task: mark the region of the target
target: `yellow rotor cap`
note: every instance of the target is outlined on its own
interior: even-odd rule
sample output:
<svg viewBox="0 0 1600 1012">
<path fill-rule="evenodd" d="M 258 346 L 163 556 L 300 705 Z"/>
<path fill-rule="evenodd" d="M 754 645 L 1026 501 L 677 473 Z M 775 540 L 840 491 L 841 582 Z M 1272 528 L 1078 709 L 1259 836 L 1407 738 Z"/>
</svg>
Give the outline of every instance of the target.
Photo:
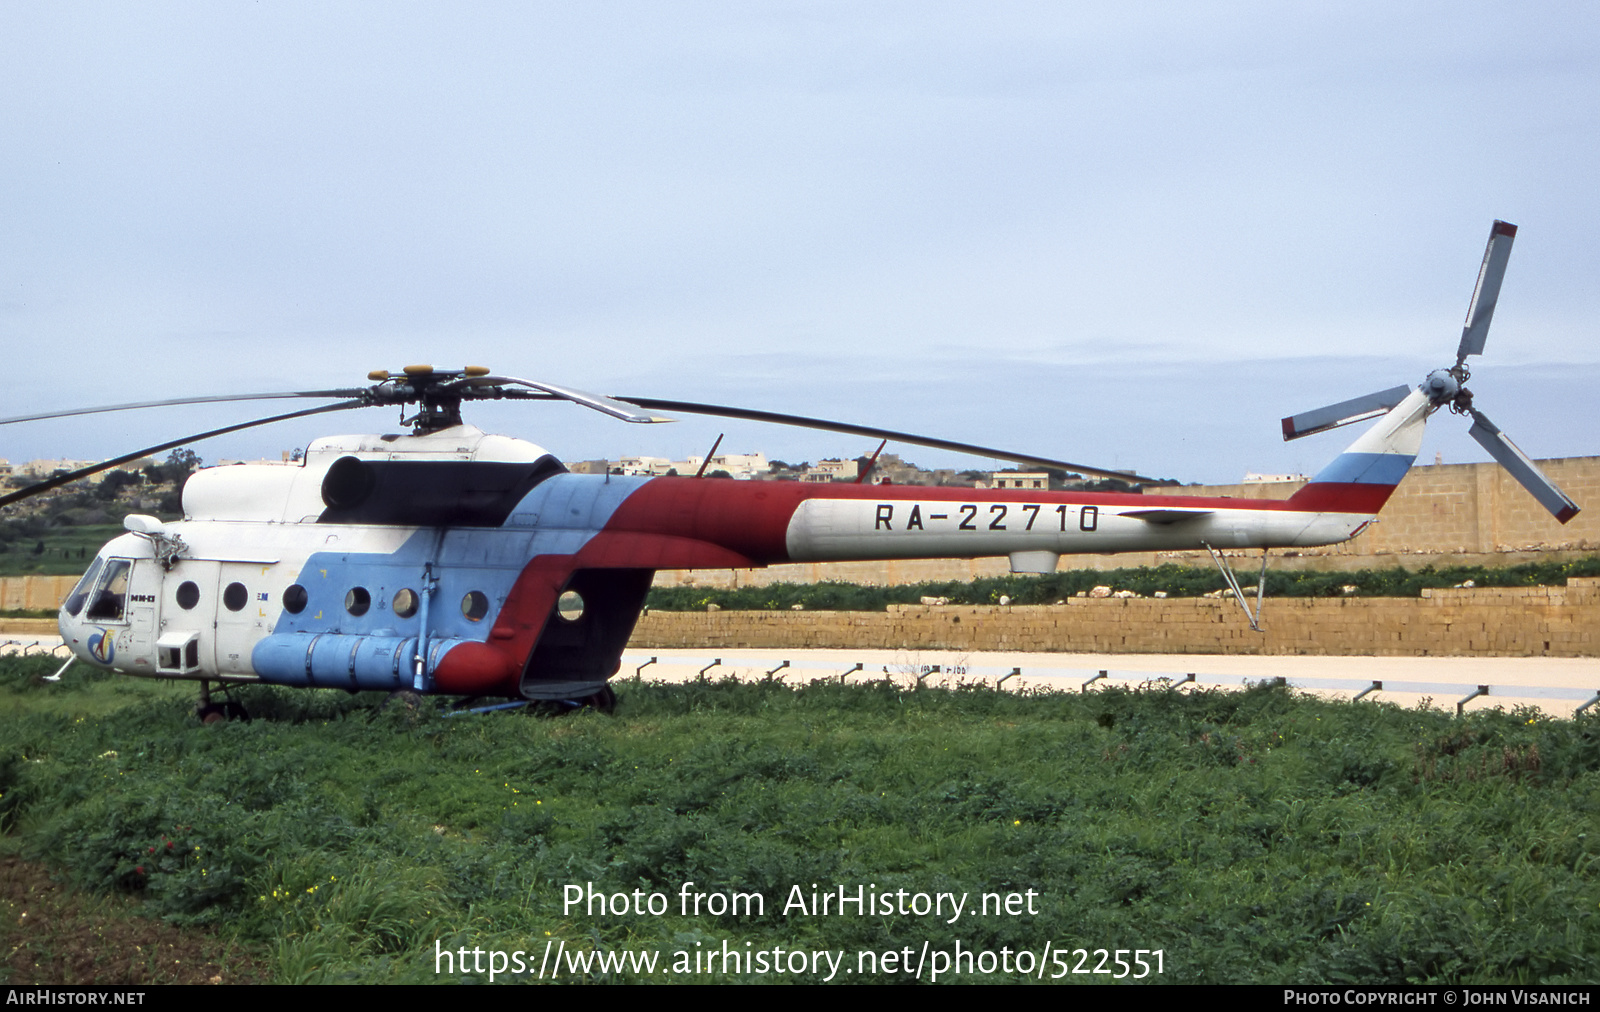
<svg viewBox="0 0 1600 1012">
<path fill-rule="evenodd" d="M 490 369 L 482 366 L 467 366 L 463 371 L 465 376 L 470 377 L 484 376 L 490 374 Z"/>
<path fill-rule="evenodd" d="M 369 372 L 367 378 L 372 381 L 381 382 L 388 380 L 391 375 L 387 370 L 374 370 Z"/>
<path fill-rule="evenodd" d="M 436 370 L 430 365 L 406 365 L 403 371 L 409 377 L 417 377 L 430 375 Z"/>
</svg>

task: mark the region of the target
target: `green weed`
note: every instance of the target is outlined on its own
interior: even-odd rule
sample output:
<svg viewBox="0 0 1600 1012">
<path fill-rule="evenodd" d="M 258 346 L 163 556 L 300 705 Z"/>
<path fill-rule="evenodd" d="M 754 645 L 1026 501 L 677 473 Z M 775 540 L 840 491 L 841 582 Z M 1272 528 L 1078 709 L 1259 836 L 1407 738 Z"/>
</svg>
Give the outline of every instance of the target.
<svg viewBox="0 0 1600 1012">
<path fill-rule="evenodd" d="M 121 696 L 101 697 L 100 683 L 45 685 L 12 659 L 0 661 L 1 846 L 51 862 L 80 889 L 137 896 L 146 912 L 180 923 L 217 925 L 274 954 L 278 981 L 432 981 L 438 949 L 593 950 L 775 947 L 881 951 L 913 947 L 1163 949 L 1166 982 L 1592 981 L 1600 971 L 1600 837 L 1600 723 L 1485 710 L 1458 720 L 1440 712 L 1329 702 L 1274 688 L 1237 692 L 1109 689 L 1086 694 L 771 682 L 621 683 L 616 715 L 440 717 L 434 709 L 383 708 L 382 697 L 251 687 L 239 693 L 257 720 L 202 727 L 189 700 L 129 679 Z M 968 894 L 963 917 L 818 915 L 784 909 L 796 886 L 806 896 L 843 887 Z M 760 910 L 683 912 L 683 894 L 759 894 Z M 605 896 L 662 893 L 666 913 L 583 903 L 587 884 Z M 998 912 L 1005 897 L 1033 892 L 1036 914 Z"/>
</svg>

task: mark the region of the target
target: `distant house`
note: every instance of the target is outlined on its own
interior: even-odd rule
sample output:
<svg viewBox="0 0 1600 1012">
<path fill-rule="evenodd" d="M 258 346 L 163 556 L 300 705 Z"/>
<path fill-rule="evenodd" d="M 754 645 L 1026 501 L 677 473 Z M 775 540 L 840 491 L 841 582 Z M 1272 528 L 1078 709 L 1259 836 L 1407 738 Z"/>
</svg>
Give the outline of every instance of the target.
<svg viewBox="0 0 1600 1012">
<path fill-rule="evenodd" d="M 977 488 L 1009 489 L 1050 490 L 1050 480 L 1047 472 L 992 472 L 989 477 L 976 483 Z"/>
<path fill-rule="evenodd" d="M 611 473 L 645 476 L 661 476 L 671 474 L 692 476 L 700 472 L 704 463 L 707 475 L 720 470 L 737 479 L 751 479 L 767 474 L 768 462 L 761 452 L 746 454 L 720 454 L 712 457 L 708 464 L 703 456 L 692 456 L 679 462 L 657 457 L 622 457 L 613 466 Z M 605 473 L 601 470 L 593 473 Z"/>
<path fill-rule="evenodd" d="M 860 475 L 860 464 L 854 459 L 845 460 L 837 459 L 823 459 L 813 466 L 803 475 L 802 481 L 811 482 L 855 481 Z"/>
<path fill-rule="evenodd" d="M 769 463 L 762 452 L 746 454 L 719 454 L 710 458 L 709 464 L 703 457 L 690 457 L 679 466 L 679 472 L 692 475 L 700 470 L 704 463 L 707 474 L 720 470 L 727 472 L 730 477 L 743 480 L 749 480 L 765 474 L 769 471 Z"/>
<path fill-rule="evenodd" d="M 73 471 L 92 466 L 100 462 L 93 460 L 60 459 L 54 460 L 41 459 L 30 461 L 20 468 L 21 473 L 31 477 L 49 477 L 57 471 Z M 133 465 L 122 465 L 125 469 Z"/>
</svg>

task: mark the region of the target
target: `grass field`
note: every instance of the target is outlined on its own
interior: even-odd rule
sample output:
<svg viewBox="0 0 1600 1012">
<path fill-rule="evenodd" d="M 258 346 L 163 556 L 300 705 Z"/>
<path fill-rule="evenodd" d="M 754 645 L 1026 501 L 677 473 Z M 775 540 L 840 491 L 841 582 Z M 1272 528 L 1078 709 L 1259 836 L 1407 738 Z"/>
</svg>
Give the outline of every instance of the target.
<svg viewBox="0 0 1600 1012">
<path fill-rule="evenodd" d="M 1033 695 L 866 684 L 622 683 L 616 715 L 503 713 L 450 719 L 371 696 L 255 688 L 240 694 L 257 719 L 203 728 L 191 715 L 191 688 L 79 672 L 55 687 L 39 682 L 51 662 L 8 658 L 0 662 L 0 850 L 46 864 L 84 894 L 136 896 L 142 914 L 181 926 L 209 925 L 280 981 L 412 982 L 462 978 L 434 972 L 443 951 L 526 952 L 523 965 L 537 970 L 548 948 L 564 956 L 563 979 L 822 981 L 876 981 L 929 980 L 939 953 L 979 953 L 939 979 L 1105 981 L 1141 949 L 1148 980 L 1172 982 L 1595 982 L 1600 972 L 1600 723 L 1483 710 L 1458 721 L 1438 711 L 1314 700 L 1279 689 L 1238 692 L 1118 691 Z M 839 888 L 890 897 L 889 911 L 837 912 Z M 714 915 L 706 909 L 731 893 L 760 894 L 764 909 Z M 961 916 L 917 912 L 917 895 L 966 897 Z M 581 965 L 597 949 L 611 957 L 657 953 L 657 967 Z M 604 893 L 608 910 L 563 907 L 566 886 Z M 751 961 L 709 968 L 705 954 L 726 949 Z M 496 981 L 536 979 L 507 960 Z M 834 955 L 792 973 L 794 953 Z M 682 913 L 685 896 L 702 895 L 700 915 Z M 824 893 L 836 898 L 825 916 L 809 908 Z"/>
<path fill-rule="evenodd" d="M 125 533 L 122 523 L 94 525 L 47 527 L 38 536 L 18 538 L 7 543 L 0 543 L 0 576 L 41 575 L 78 575 L 84 572 L 98 551 L 109 541 Z"/>
</svg>

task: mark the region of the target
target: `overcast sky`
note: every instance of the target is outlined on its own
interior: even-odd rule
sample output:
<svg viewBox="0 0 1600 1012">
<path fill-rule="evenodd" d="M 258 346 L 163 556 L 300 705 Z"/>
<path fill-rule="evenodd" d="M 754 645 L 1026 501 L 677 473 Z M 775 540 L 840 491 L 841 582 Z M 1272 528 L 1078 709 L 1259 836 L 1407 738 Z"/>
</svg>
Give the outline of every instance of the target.
<svg viewBox="0 0 1600 1012">
<path fill-rule="evenodd" d="M 1600 186 L 1600 20 L 1586 3 L 891 3 L 79 4 L 0 3 L 0 312 L 11 392 L 0 415 L 173 396 L 357 385 L 371 368 L 470 364 L 604 393 L 709 401 L 834 417 L 1196 481 L 1235 481 L 1246 471 L 1314 471 L 1356 435 L 1351 429 L 1284 445 L 1280 416 L 1421 377 L 1451 363 L 1492 218 L 1521 227 L 1485 356 L 1472 362 L 1477 403 L 1533 457 L 1600 454 Z M 724 449 L 796 460 L 869 452 L 871 441 L 714 421 L 632 427 L 565 404 L 472 409 L 480 427 L 533 439 L 565 459 L 701 453 L 725 430 Z M 275 409 L 269 401 L 28 424 L 0 429 L 0 457 L 102 457 Z M 327 432 L 394 431 L 395 411 L 378 409 L 261 429 L 195 447 L 202 457 L 271 455 Z M 1423 459 L 1486 460 L 1459 418 L 1432 424 Z M 922 464 L 956 464 L 951 454 L 890 446 Z"/>
</svg>

